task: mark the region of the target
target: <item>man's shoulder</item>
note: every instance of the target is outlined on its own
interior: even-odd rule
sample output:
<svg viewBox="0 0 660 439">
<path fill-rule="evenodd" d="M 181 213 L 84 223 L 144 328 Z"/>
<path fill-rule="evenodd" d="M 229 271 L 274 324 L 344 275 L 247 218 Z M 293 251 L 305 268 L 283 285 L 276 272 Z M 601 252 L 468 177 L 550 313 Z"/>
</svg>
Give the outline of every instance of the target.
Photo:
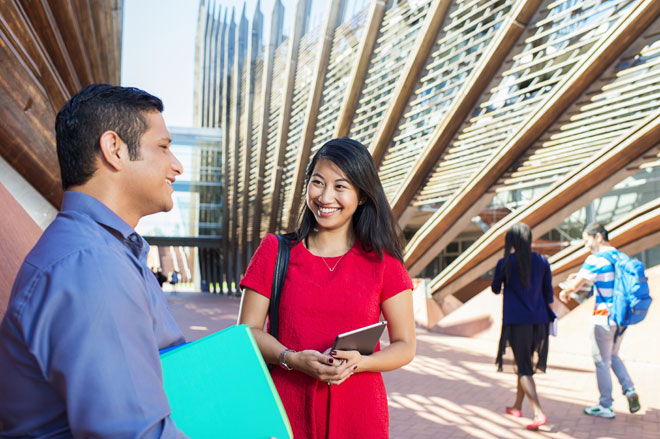
<svg viewBox="0 0 660 439">
<path fill-rule="evenodd" d="M 607 250 L 596 253 L 589 255 L 592 261 L 599 261 L 603 263 L 611 264 L 610 259 L 615 258 L 621 253 L 616 249 L 612 248 Z"/>
<path fill-rule="evenodd" d="M 92 226 L 78 222 L 74 229 L 65 219 L 59 218 L 49 226 L 35 246 L 26 257 L 18 272 L 13 285 L 6 314 L 11 314 L 18 319 L 29 318 L 53 300 L 58 303 L 82 303 L 89 308 L 96 302 L 105 300 L 103 290 L 119 279 L 117 273 L 131 273 L 121 267 L 126 267 L 127 257 L 121 250 L 121 243 L 111 235 L 109 239 L 103 235 L 103 228 L 97 225 L 97 230 Z M 92 292 L 95 294 L 80 294 L 80 292 Z M 74 301 L 66 301 L 75 297 Z"/>
<path fill-rule="evenodd" d="M 609 259 L 601 253 L 594 254 L 590 254 L 587 258 L 582 266 L 583 269 L 594 272 L 601 272 L 610 270 L 610 268 L 612 272 L 614 269 Z"/>
<path fill-rule="evenodd" d="M 101 226 L 86 215 L 75 212 L 68 211 L 59 213 L 55 219 L 46 229 L 38 241 L 25 258 L 25 263 L 39 269 L 45 269 L 72 254 L 87 250 L 112 253 L 111 246 L 108 241 L 109 233 Z"/>
</svg>

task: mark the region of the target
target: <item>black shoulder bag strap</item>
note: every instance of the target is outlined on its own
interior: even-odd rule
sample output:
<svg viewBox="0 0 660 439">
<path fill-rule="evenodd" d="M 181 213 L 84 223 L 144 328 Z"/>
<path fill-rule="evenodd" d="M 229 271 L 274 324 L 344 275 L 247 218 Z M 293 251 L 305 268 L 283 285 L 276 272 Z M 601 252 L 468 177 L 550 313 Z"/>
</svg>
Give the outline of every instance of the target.
<svg viewBox="0 0 660 439">
<path fill-rule="evenodd" d="M 273 279 L 269 312 L 269 332 L 273 337 L 278 338 L 279 328 L 279 307 L 282 291 L 288 267 L 291 248 L 289 240 L 285 236 L 277 234 L 278 248 L 274 272 Z"/>
</svg>

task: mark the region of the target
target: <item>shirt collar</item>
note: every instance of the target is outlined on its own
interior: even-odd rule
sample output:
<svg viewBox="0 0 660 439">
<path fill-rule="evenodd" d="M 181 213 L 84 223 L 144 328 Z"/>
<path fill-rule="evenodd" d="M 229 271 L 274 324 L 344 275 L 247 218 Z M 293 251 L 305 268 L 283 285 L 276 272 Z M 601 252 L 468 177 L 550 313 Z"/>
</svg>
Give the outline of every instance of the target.
<svg viewBox="0 0 660 439">
<path fill-rule="evenodd" d="M 117 231 L 126 239 L 135 231 L 131 226 L 104 204 L 95 198 L 87 194 L 74 191 L 66 191 L 63 196 L 62 211 L 73 210 L 81 212 L 92 218 L 95 222 L 113 229 Z"/>
<path fill-rule="evenodd" d="M 135 253 L 138 258 L 146 257 L 149 247 L 146 242 L 133 228 L 114 212 L 104 204 L 95 198 L 85 193 L 74 191 L 66 191 L 63 196 L 62 211 L 71 210 L 81 212 L 87 215 L 96 222 L 107 228 L 112 229 L 122 236 L 125 244 Z"/>
</svg>

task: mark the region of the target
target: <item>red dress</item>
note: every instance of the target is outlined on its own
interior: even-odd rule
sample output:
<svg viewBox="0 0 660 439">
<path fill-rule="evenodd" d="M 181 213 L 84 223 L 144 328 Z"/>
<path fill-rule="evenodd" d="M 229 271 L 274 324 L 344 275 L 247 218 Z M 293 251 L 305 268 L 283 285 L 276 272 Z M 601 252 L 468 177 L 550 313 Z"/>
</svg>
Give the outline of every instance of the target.
<svg viewBox="0 0 660 439">
<path fill-rule="evenodd" d="M 322 352 L 331 346 L 337 334 L 378 322 L 381 314 L 380 304 L 389 298 L 412 287 L 412 282 L 403 264 L 386 253 L 382 261 L 376 252 L 366 253 L 356 239 L 355 245 L 341 258 L 324 258 L 331 269 L 337 263 L 332 273 L 320 257 L 312 255 L 301 242 L 292 248 L 289 266 L 281 297 L 279 339 L 283 345 L 297 351 L 312 349 Z M 301 372 L 274 367 L 271 374 L 287 413 L 296 439 L 388 438 L 388 415 L 387 398 L 381 374 L 372 372 L 357 373 L 338 386 L 330 386 Z M 278 242 L 274 235 L 268 234 L 263 240 L 251 260 L 240 286 L 251 289 L 270 299 L 273 274 Z"/>
</svg>

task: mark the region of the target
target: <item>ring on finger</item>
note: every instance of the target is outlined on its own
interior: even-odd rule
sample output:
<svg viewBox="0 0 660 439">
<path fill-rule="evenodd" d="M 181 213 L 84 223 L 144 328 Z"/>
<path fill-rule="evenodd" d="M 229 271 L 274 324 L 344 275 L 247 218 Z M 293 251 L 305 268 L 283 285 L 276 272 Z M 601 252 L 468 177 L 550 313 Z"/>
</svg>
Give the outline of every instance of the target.
<svg viewBox="0 0 660 439">
<path fill-rule="evenodd" d="M 328 386 L 331 386 L 332 384 L 330 380 L 327 381 Z"/>
</svg>

